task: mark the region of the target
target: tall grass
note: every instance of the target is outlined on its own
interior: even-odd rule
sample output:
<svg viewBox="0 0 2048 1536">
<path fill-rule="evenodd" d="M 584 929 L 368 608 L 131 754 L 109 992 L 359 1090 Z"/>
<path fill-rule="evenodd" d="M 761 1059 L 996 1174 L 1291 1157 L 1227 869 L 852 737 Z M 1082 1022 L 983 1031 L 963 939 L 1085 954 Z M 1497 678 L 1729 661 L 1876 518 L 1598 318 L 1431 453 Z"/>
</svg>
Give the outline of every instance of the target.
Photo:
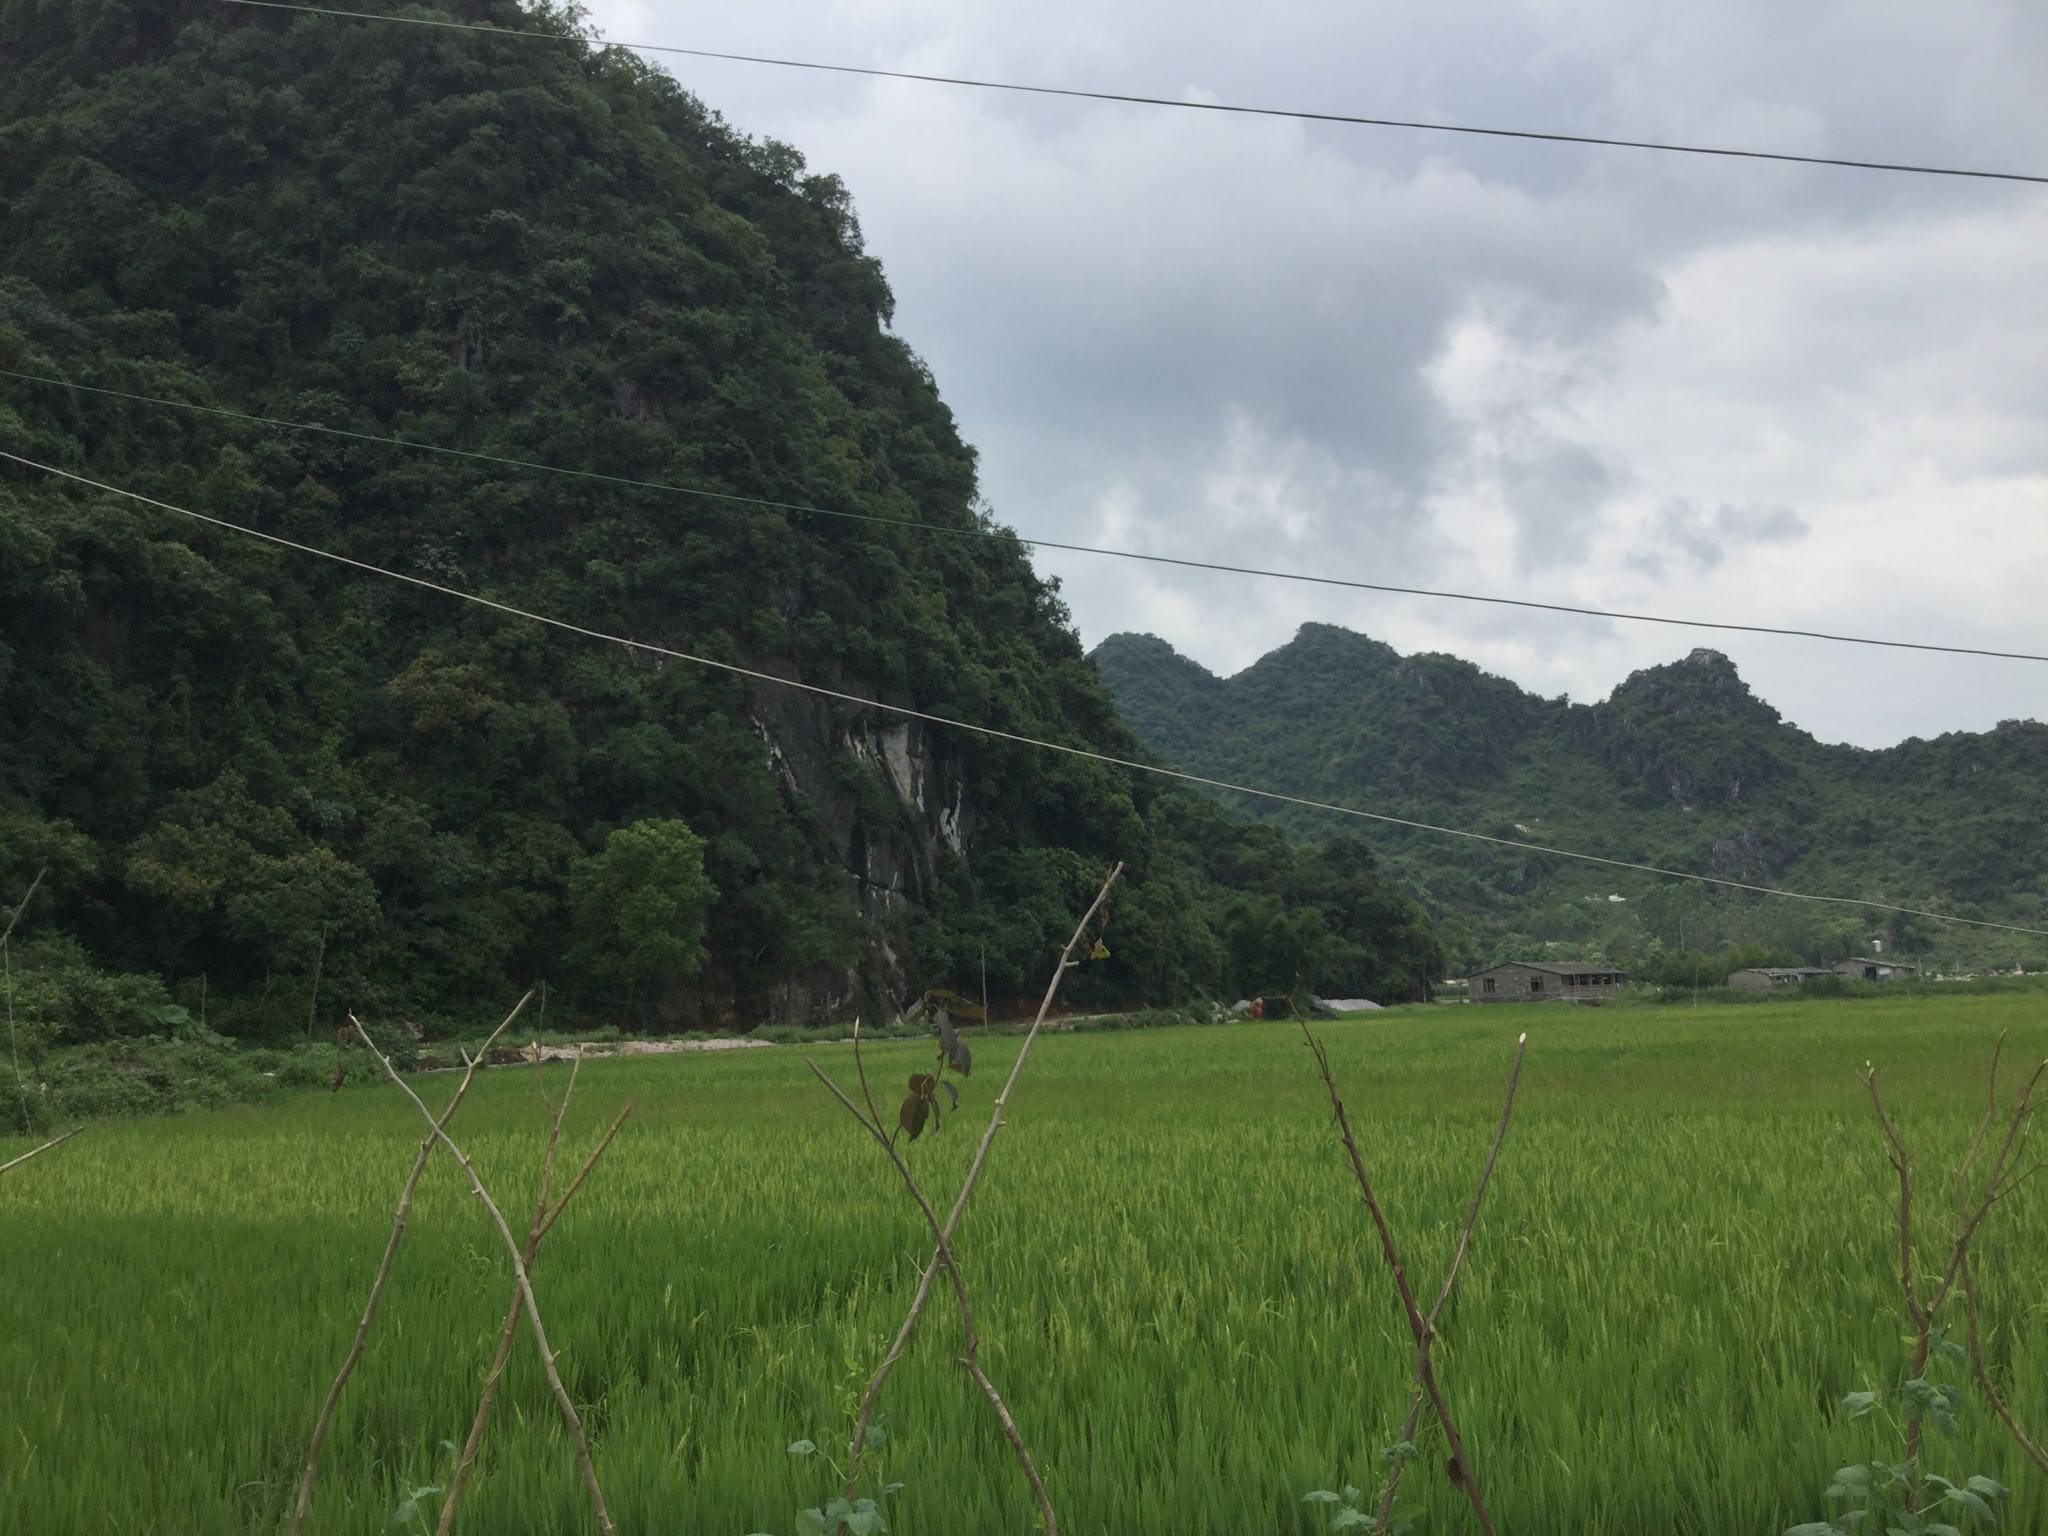
<svg viewBox="0 0 2048 1536">
<path fill-rule="evenodd" d="M 1877 1160 L 1856 1070 L 1867 1057 L 1886 1070 L 1893 1110 L 1930 1169 L 1959 1156 L 1975 1123 L 1991 1039 L 2010 1026 L 2009 1060 L 2048 1054 L 2048 1018 L 2026 997 L 1782 1001 L 1730 1010 L 1413 1009 L 1321 1027 L 1378 1190 L 1417 1273 L 1441 1274 L 1495 1120 L 1515 1034 L 1533 1033 L 1514 1124 L 1439 1350 L 1452 1403 L 1504 1532 L 1771 1532 L 1815 1515 L 1831 1469 L 1881 1449 L 1837 1401 L 1900 1375 L 1895 1229 L 1861 1180 L 1840 1166 L 1842 1140 Z M 1136 1536 L 1309 1531 L 1301 1494 L 1345 1480 L 1369 1486 L 1406 1409 L 1413 1351 L 1296 1025 L 1055 1036 L 1038 1046 L 962 1235 L 986 1364 L 1030 1434 L 1064 1525 Z M 176 1120 L 111 1124 L 0 1181 L 0 1531 L 33 1533 L 277 1531 L 320 1393 L 348 1342 L 420 1125 L 396 1092 L 303 1095 Z M 849 1154 L 847 1125 L 790 1050 L 590 1062 L 561 1158 L 573 1164 L 629 1095 L 636 1115 L 552 1239 L 534 1280 L 621 1531 L 776 1532 L 829 1491 L 785 1448 L 798 1437 L 843 1441 L 860 1385 L 900 1317 L 929 1237 L 885 1161 Z M 469 1419 L 511 1280 L 504 1253 L 451 1164 L 438 1156 L 423 1182 L 379 1327 L 333 1426 L 310 1531 L 378 1533 L 411 1485 L 436 1482 Z M 907 1484 L 887 1505 L 896 1533 L 1027 1532 L 1035 1514 L 1008 1447 L 952 1355 L 956 1319 L 935 1309 L 884 1401 L 894 1423 L 875 1475 Z M 587 1530 L 591 1517 L 544 1381 L 517 1350 L 462 1527 L 499 1536 Z M 2048 1193 L 2037 1180 L 1994 1214 L 1973 1264 L 2020 1421 L 2048 1425 Z M 528 1069 L 481 1077 L 464 1111 L 464 1144 L 493 1188 L 515 1200 L 531 1189 L 543 1118 Z M 2048 1491 L 1984 1409 L 1973 1406 L 1959 1439 L 1928 1451 L 2013 1486 L 2010 1530 L 2048 1530 Z M 1402 1486 L 1435 1532 L 1470 1520 L 1437 1451 Z M 955 1188 L 972 1152 L 972 1116 L 912 1149 L 921 1181 Z M 981 1041 L 965 1107 L 987 1103 L 1018 1042 Z M 873 1045 L 871 1075 L 921 1071 L 927 1045 Z"/>
</svg>

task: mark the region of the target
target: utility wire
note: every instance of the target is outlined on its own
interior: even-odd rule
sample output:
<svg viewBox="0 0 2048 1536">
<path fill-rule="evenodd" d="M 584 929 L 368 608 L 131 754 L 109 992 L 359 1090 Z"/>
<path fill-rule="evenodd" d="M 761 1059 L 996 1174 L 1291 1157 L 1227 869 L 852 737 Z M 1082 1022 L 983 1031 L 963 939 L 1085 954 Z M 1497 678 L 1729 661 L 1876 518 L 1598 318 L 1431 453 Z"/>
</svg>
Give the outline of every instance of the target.
<svg viewBox="0 0 2048 1536">
<path fill-rule="evenodd" d="M 870 698 L 611 633 L 522 608 L 180 506 L 0 449 L 1 459 L 122 498 L 381 577 L 587 638 L 885 713 L 1185 783 L 1432 834 L 1596 865 L 1782 898 L 1908 915 L 1954 924 L 2047 938 L 2048 930 L 1971 918 L 1863 899 L 1800 892 L 1590 854 L 1434 824 L 1226 781 L 1046 740 Z"/>
<path fill-rule="evenodd" d="M 1208 572 L 1304 583 L 1342 589 L 1501 606 L 1578 616 L 1697 629 L 1777 636 L 1934 653 L 2048 663 L 2047 654 L 1884 638 L 1815 630 L 1604 609 L 1497 595 L 1424 588 L 1305 572 L 1243 566 L 1147 552 L 1054 540 L 1000 527 L 947 525 L 922 520 L 834 509 L 625 476 L 401 438 L 270 417 L 0 368 L 0 376 L 133 402 L 212 415 L 251 424 L 326 435 L 630 488 L 678 494 L 755 509 L 818 516 L 952 537 L 998 541 L 1011 537 L 1028 546 Z"/>
<path fill-rule="evenodd" d="M 223 0 L 229 4 L 330 17 L 403 24 L 576 44 L 585 47 L 611 47 L 740 63 L 1025 94 L 1238 115 L 1530 141 L 1898 173 L 2048 185 L 2047 175 L 1711 146 L 1212 102 L 944 75 L 657 44 L 618 41 L 417 16 L 403 16 L 268 0 Z"/>
</svg>

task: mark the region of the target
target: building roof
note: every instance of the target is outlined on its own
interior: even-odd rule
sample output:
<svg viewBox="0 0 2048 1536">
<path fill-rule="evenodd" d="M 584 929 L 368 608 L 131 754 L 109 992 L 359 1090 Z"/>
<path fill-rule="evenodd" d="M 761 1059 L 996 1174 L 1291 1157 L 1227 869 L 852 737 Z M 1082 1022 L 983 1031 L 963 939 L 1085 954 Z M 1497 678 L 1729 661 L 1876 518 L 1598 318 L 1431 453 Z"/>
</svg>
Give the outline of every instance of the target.
<svg viewBox="0 0 2048 1536">
<path fill-rule="evenodd" d="M 1535 970 L 1554 975 L 1626 975 L 1619 966 L 1570 962 L 1564 963 L 1541 961 L 1509 961 L 1477 971 L 1472 975 L 1482 975 L 1511 966 Z"/>
<path fill-rule="evenodd" d="M 1820 977 L 1835 974 L 1831 967 L 1750 967 L 1737 972 L 1736 974 L 1760 974 L 1775 979 Z"/>
</svg>

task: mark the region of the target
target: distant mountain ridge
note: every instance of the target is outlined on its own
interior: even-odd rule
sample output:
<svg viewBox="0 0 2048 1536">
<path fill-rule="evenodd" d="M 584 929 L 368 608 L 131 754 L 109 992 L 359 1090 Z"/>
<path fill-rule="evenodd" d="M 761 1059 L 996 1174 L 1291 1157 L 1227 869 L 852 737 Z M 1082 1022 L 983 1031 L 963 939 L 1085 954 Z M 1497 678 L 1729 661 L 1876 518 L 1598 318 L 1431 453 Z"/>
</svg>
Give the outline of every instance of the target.
<svg viewBox="0 0 2048 1536">
<path fill-rule="evenodd" d="M 1544 699 L 1453 655 L 1411 655 L 1337 626 L 1305 623 L 1289 643 L 1222 679 L 1152 635 L 1114 634 L 1092 653 L 1125 721 L 1152 752 L 1190 771 L 1393 815 L 1637 862 L 2037 926 L 2048 925 L 2048 725 L 2026 720 L 1873 750 L 1819 742 L 1751 691 L 1727 656 L 1707 648 L 1633 674 L 1595 705 Z M 1597 950 L 1605 937 L 1555 910 L 1601 890 L 1641 898 L 1655 881 L 1394 828 L 1364 830 L 1382 859 L 1438 913 L 1471 923 L 1478 954 L 1488 933 Z M 1359 822 L 1232 796 L 1249 810 L 1317 838 Z M 1902 924 L 1894 942 L 1975 949 L 1945 925 L 1939 935 Z M 1748 926 L 1820 942 L 1812 923 L 1753 913 Z M 1839 946 L 1872 921 L 1851 916 L 1830 937 Z"/>
</svg>

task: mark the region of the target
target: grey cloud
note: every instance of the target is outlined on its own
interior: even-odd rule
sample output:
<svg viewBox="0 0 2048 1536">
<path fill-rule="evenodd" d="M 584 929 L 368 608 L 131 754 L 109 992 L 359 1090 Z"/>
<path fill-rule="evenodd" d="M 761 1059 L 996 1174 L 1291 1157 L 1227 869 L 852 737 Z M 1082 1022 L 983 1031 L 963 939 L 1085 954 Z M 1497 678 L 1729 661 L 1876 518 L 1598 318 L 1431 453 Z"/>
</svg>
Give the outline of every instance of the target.
<svg viewBox="0 0 2048 1536">
<path fill-rule="evenodd" d="M 1682 499 L 1673 499 L 1661 508 L 1643 538 L 1625 559 L 1629 566 L 1661 580 L 1676 563 L 1699 573 L 1718 567 L 1733 546 L 1784 543 L 1804 538 L 1811 530 L 1806 520 L 1786 505 L 1750 506 L 1722 505 L 1709 510 Z"/>
<path fill-rule="evenodd" d="M 1845 538 L 1858 464 L 1907 440 L 1938 505 L 1968 484 L 2048 482 L 2037 404 L 2048 384 L 2048 290 L 2025 280 L 2038 194 L 1993 186 L 1120 107 L 669 59 L 685 84 L 746 129 L 788 139 L 847 182 L 899 298 L 897 326 L 930 363 L 982 463 L 983 490 L 1001 518 L 1034 533 L 1092 541 L 1106 528 L 1145 548 L 1457 588 L 1538 577 L 1555 596 L 1660 606 L 1683 577 L 1689 604 L 1830 605 L 1833 626 L 1881 629 L 1898 596 L 1798 586 L 1794 540 Z M 623 37 L 1096 88 L 1568 131 L 2030 168 L 2048 163 L 2048 24 L 2038 6 L 1995 0 L 1960 27 L 1948 12 L 1825 0 L 1793 9 L 1757 0 L 1669 11 L 1613 0 L 1404 0 L 1374 8 L 1275 0 L 1253 25 L 1219 0 L 960 6 L 952 0 L 795 0 L 773 7 L 686 8 L 675 0 L 593 0 L 598 26 Z M 1314 616 L 1473 656 L 1547 691 L 1595 697 L 1632 666 L 1667 658 L 1671 631 L 1590 633 L 1514 611 L 1374 601 L 1074 558 L 1054 561 L 1085 639 L 1147 620 L 1211 665 L 1243 662 Z M 2016 712 L 2002 681 L 1967 678 L 1845 725 L 1874 740 L 1940 706 L 1960 724 Z M 1475 315 L 1498 337 L 1502 355 L 1477 407 L 1447 398 L 1433 372 Z M 1772 698 L 1796 718 L 1822 720 L 1835 665 L 1815 656 Z M 2034 566 L 2010 560 L 1972 579 L 2014 585 Z M 1727 583 L 1772 550 L 1770 581 Z M 1725 484 L 1728 463 L 1759 465 L 1754 484 Z"/>
</svg>

